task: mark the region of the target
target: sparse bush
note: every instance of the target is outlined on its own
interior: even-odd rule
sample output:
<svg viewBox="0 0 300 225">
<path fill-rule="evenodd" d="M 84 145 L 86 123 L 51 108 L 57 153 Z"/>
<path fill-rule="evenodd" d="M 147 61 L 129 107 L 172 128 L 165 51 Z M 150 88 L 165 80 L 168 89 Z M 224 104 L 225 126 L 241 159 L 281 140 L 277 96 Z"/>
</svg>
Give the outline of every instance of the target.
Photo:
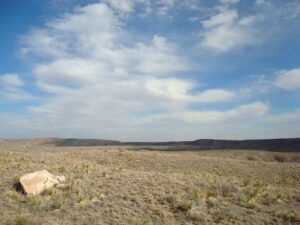
<svg viewBox="0 0 300 225">
<path fill-rule="evenodd" d="M 282 162 L 282 163 L 287 161 L 286 157 L 279 155 L 274 155 L 274 160 L 278 162 Z"/>
<path fill-rule="evenodd" d="M 289 161 L 294 162 L 298 162 L 299 164 L 300 160 L 300 156 L 296 156 L 296 154 L 294 157 L 293 155 Z"/>
<path fill-rule="evenodd" d="M 77 202 L 80 203 L 84 200 L 84 197 L 80 194 L 78 194 L 77 197 Z"/>
<path fill-rule="evenodd" d="M 149 221 L 142 219 L 135 219 L 137 220 L 133 220 L 131 224 L 134 225 L 149 225 Z"/>
<path fill-rule="evenodd" d="M 46 189 L 40 194 L 43 196 L 47 196 L 47 195 L 51 196 L 55 195 L 55 190 L 53 189 Z"/>
<path fill-rule="evenodd" d="M 26 217 L 23 215 L 18 215 L 16 216 L 14 221 L 15 225 L 30 225 L 28 220 L 27 217 Z"/>
<path fill-rule="evenodd" d="M 202 199 L 207 198 L 216 197 L 218 193 L 218 189 L 216 185 L 211 185 L 213 186 L 209 186 L 202 189 L 204 190 L 197 189 L 193 189 L 192 191 L 191 200 L 197 202 Z"/>
<path fill-rule="evenodd" d="M 253 156 L 247 156 L 246 159 L 250 161 L 256 161 L 257 159 Z"/>
<path fill-rule="evenodd" d="M 269 206 L 273 204 L 275 204 L 282 201 L 284 197 L 282 193 L 277 193 L 269 194 L 271 193 L 266 193 L 262 195 L 262 199 L 259 201 L 263 204 Z"/>
<path fill-rule="evenodd" d="M 300 215 L 294 212 L 288 211 L 284 211 L 277 214 L 277 216 L 281 219 L 284 224 L 288 223 L 289 224 L 293 224 L 297 225 L 300 224 Z"/>
<path fill-rule="evenodd" d="M 273 196 L 268 193 L 267 193 L 263 195 L 261 200 L 260 202 L 265 205 L 269 206 L 275 203 L 276 203 L 277 199 Z"/>
<path fill-rule="evenodd" d="M 13 191 L 6 191 L 5 194 L 5 196 L 9 198 L 14 200 L 18 200 L 23 197 L 19 192 Z"/>
<path fill-rule="evenodd" d="M 220 210 L 214 211 L 212 215 L 213 221 L 217 223 L 221 223 L 221 221 L 225 220 L 229 220 L 232 216 L 229 214 L 227 210 L 221 209 Z"/>
<path fill-rule="evenodd" d="M 242 187 L 246 187 L 250 184 L 250 180 L 246 179 L 244 179 L 242 183 Z"/>
<path fill-rule="evenodd" d="M 169 196 L 164 197 L 163 201 L 165 201 L 171 205 L 174 206 L 177 200 L 176 196 L 172 195 L 167 195 Z"/>
<path fill-rule="evenodd" d="M 60 166 L 58 169 L 59 174 L 60 173 L 64 173 L 66 170 L 64 166 Z"/>
<path fill-rule="evenodd" d="M 18 175 L 16 175 L 12 177 L 13 184 L 14 183 L 16 183 L 20 181 L 20 176 Z"/>
<path fill-rule="evenodd" d="M 191 201 L 178 201 L 176 204 L 176 211 L 179 211 L 186 212 L 191 209 L 191 208 L 193 204 L 193 202 Z"/>
<path fill-rule="evenodd" d="M 61 209 L 62 207 L 62 203 L 57 200 L 55 201 L 54 201 L 51 208 L 55 210 L 56 209 Z"/>
<path fill-rule="evenodd" d="M 19 214 L 14 217 L 14 219 L 8 224 L 15 225 L 40 225 L 45 224 L 45 217 L 43 220 L 38 218 L 33 218 L 33 217 L 22 214 Z"/>
<path fill-rule="evenodd" d="M 197 202 L 206 197 L 206 193 L 197 188 L 193 188 L 190 192 L 190 199 L 195 202 Z"/>
<path fill-rule="evenodd" d="M 263 192 L 264 186 L 262 183 L 258 182 L 256 183 L 255 183 L 253 187 L 249 187 L 247 192 L 246 193 L 247 197 L 246 198 L 246 202 L 249 204 L 253 204 L 256 200 L 256 199 L 261 192 Z"/>
<path fill-rule="evenodd" d="M 205 222 L 207 221 L 207 215 L 203 212 L 202 212 L 199 210 L 193 209 L 192 207 L 192 209 L 188 211 L 187 216 L 189 218 L 192 220 L 204 223 Z"/>
<path fill-rule="evenodd" d="M 229 183 L 221 182 L 222 183 L 218 183 L 214 186 L 218 194 L 222 196 L 223 197 L 229 197 L 233 194 L 231 193 L 236 193 L 238 190 L 234 185 Z"/>
</svg>

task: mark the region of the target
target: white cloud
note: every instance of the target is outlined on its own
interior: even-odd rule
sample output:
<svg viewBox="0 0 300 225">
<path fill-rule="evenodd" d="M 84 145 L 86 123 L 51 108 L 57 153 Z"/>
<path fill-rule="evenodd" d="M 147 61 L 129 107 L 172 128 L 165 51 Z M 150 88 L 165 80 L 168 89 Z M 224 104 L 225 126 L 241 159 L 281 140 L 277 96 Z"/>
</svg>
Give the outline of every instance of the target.
<svg viewBox="0 0 300 225">
<path fill-rule="evenodd" d="M 0 91 L 0 100 L 1 98 L 1 97 L 6 100 L 13 101 L 23 101 L 34 100 L 35 98 L 35 97 L 28 93 L 24 91 L 17 89 L 13 90 L 8 90 Z"/>
<path fill-rule="evenodd" d="M 26 47 L 25 45 L 21 50 L 21 53 L 25 55 L 31 54 L 32 53 L 38 56 L 43 57 L 54 57 L 63 56 L 65 52 L 67 46 L 66 46 L 64 41 L 63 40 L 59 40 L 57 39 L 59 38 L 54 35 L 50 35 L 50 29 L 49 31 L 43 30 L 33 30 L 27 35 L 22 37 L 22 41 L 26 43 Z"/>
<path fill-rule="evenodd" d="M 167 16 L 170 9 L 171 10 L 174 6 L 175 8 L 176 0 L 124 0 L 104 0 L 103 2 L 107 3 L 108 4 L 119 13 L 122 14 L 127 14 L 134 12 L 137 5 L 140 6 L 140 10 L 143 11 L 142 16 L 148 15 L 151 14 L 155 14 L 161 16 Z M 191 7 L 196 5 L 193 0 L 192 0 L 189 5 Z"/>
<path fill-rule="evenodd" d="M 201 10 L 202 6 L 202 2 L 201 2 L 197 0 L 181 0 L 180 3 L 186 8 L 190 10 L 194 10 L 193 11 L 197 10 Z"/>
<path fill-rule="evenodd" d="M 205 91 L 201 93 L 194 97 L 200 102 L 224 102 L 229 101 L 233 99 L 235 95 L 235 93 L 222 89 L 210 89 Z"/>
<path fill-rule="evenodd" d="M 24 83 L 23 81 L 18 74 L 12 73 L 10 74 L 6 74 L 2 76 L 0 76 L 0 99 L 8 100 L 10 101 L 14 101 L 31 100 L 35 98 L 32 95 L 21 89 L 24 85 Z"/>
<path fill-rule="evenodd" d="M 267 2 L 264 0 L 256 0 L 255 3 L 258 4 L 265 4 Z"/>
<path fill-rule="evenodd" d="M 167 12 L 175 6 L 175 0 L 158 0 L 156 3 L 156 12 L 158 15 L 162 15 L 163 16 L 167 14 Z"/>
<path fill-rule="evenodd" d="M 134 9 L 135 3 L 136 5 L 137 0 L 105 0 L 104 2 L 108 3 L 112 8 L 119 10 L 122 12 L 129 13 L 133 11 Z M 142 1 L 143 0 L 139 1 L 142 2 Z"/>
<path fill-rule="evenodd" d="M 103 70 L 99 64 L 99 63 L 82 59 L 59 59 L 51 63 L 45 64 L 37 65 L 34 71 L 35 76 L 36 75 L 38 83 L 42 86 L 42 84 L 62 86 L 69 87 L 76 87 L 85 85 L 93 83 L 97 80 L 97 74 L 103 72 Z"/>
<path fill-rule="evenodd" d="M 219 3 L 226 4 L 235 4 L 240 2 L 240 0 L 218 0 L 221 2 Z"/>
<path fill-rule="evenodd" d="M 292 112 L 287 112 L 275 115 L 271 115 L 267 116 L 266 120 L 267 122 L 278 123 L 284 123 L 284 124 L 293 122 L 291 123 L 299 122 L 300 120 L 300 109 L 297 109 Z"/>
<path fill-rule="evenodd" d="M 274 85 L 279 88 L 286 90 L 290 90 L 299 89 L 300 87 L 300 68 L 296 68 L 298 69 L 286 70 L 279 71 L 277 74 L 277 77 L 274 82 Z"/>
<path fill-rule="evenodd" d="M 195 111 L 185 112 L 179 115 L 183 119 L 188 122 L 203 123 L 214 123 L 225 122 L 229 120 L 234 120 L 236 121 L 240 119 L 246 120 L 245 119 L 249 120 L 249 119 L 263 116 L 267 111 L 269 107 L 265 104 L 261 102 L 255 102 L 253 103 L 244 105 L 237 107 L 237 108 L 225 111 L 217 111 L 209 110 Z"/>
<path fill-rule="evenodd" d="M 237 48 L 253 44 L 258 42 L 258 39 L 256 35 L 256 31 L 254 27 L 255 22 L 260 19 L 260 16 L 251 16 L 240 18 L 237 11 L 238 10 L 221 7 L 218 13 L 209 18 L 209 19 L 202 22 L 204 30 L 202 33 L 202 38 L 201 45 L 207 48 L 212 49 L 217 52 L 225 52 Z"/>
<path fill-rule="evenodd" d="M 12 73 L 14 74 L 5 74 L 1 76 L 0 77 L 0 84 L 6 88 L 13 88 L 20 87 L 24 85 L 24 83 L 20 78 L 18 74 Z"/>
<path fill-rule="evenodd" d="M 238 14 L 236 10 L 234 9 L 222 9 L 219 13 L 211 17 L 210 19 L 203 21 L 203 26 L 206 28 L 212 28 L 218 26 L 228 25 L 232 25 L 238 18 Z"/>
<path fill-rule="evenodd" d="M 234 93 L 221 89 L 210 89 L 203 92 L 190 94 L 191 92 L 196 86 L 195 81 L 187 80 L 182 80 L 174 78 L 160 79 L 150 79 L 146 84 L 148 91 L 152 94 L 163 97 L 173 100 L 177 101 L 190 102 L 223 102 L 230 101 L 234 97 Z"/>
</svg>

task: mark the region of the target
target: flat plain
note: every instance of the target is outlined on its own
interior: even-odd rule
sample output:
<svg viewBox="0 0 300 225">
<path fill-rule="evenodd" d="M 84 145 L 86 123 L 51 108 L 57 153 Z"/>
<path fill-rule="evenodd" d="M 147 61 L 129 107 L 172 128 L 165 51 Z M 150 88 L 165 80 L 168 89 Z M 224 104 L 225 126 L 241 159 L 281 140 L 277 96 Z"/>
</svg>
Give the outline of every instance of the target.
<svg viewBox="0 0 300 225">
<path fill-rule="evenodd" d="M 19 142 L 12 142 L 0 141 L 0 224 L 13 225 L 82 225 L 86 224 L 121 225 L 178 225 L 207 224 L 245 224 L 249 225 L 276 224 L 300 225 L 300 153 L 287 153 L 247 150 L 171 151 L 161 151 L 160 147 L 155 147 L 151 150 L 146 150 L 141 146 L 71 147 L 57 147 L 45 146 L 35 143 L 30 145 Z M 13 190 L 13 184 L 24 174 L 36 171 L 45 169 L 54 174 L 66 176 L 66 183 L 64 187 L 48 190 L 38 196 L 25 196 Z"/>
</svg>

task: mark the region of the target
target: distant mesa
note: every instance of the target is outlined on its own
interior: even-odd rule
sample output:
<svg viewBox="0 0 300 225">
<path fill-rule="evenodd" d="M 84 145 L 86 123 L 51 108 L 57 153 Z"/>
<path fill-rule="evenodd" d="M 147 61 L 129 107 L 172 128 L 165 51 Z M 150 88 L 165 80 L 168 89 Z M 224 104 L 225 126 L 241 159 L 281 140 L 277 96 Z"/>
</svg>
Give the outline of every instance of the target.
<svg viewBox="0 0 300 225">
<path fill-rule="evenodd" d="M 238 149 L 261 150 L 273 151 L 292 152 L 300 152 L 300 138 L 292 138 L 270 139 L 242 140 L 227 140 L 205 139 L 200 139 L 192 141 L 182 141 L 160 142 L 121 142 L 117 140 L 89 139 L 67 138 L 55 138 L 51 137 L 51 138 L 18 139 L 4 139 L 0 140 L 0 144 L 17 143 L 25 147 L 36 146 L 40 146 L 73 147 L 96 146 L 108 146 L 125 145 L 138 146 L 137 150 L 142 148 L 150 150 L 155 149 L 150 147 L 161 147 L 160 150 L 166 150 L 183 151 L 187 150 L 196 151 L 200 150 L 221 149 Z"/>
</svg>

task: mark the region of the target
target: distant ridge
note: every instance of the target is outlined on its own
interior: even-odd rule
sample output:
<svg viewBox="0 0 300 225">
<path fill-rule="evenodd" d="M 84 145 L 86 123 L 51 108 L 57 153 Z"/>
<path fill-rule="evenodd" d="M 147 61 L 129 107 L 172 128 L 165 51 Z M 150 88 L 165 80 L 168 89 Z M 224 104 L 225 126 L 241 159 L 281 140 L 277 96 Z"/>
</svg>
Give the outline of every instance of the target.
<svg viewBox="0 0 300 225">
<path fill-rule="evenodd" d="M 119 145 L 122 143 L 116 140 L 111 140 L 93 139 L 77 139 L 73 138 L 63 139 L 57 138 L 53 143 L 54 145 L 59 146 L 106 146 L 115 145 Z"/>
<path fill-rule="evenodd" d="M 63 138 L 49 137 L 45 137 L 43 138 L 22 139 L 0 139 L 0 145 L 1 143 L 5 144 L 10 143 L 14 143 L 19 144 L 25 146 L 58 146 L 56 147 L 73 146 L 75 147 L 80 146 L 104 146 L 117 145 L 121 145 L 121 142 L 114 140 L 91 139 L 87 139 L 69 138 Z"/>
<path fill-rule="evenodd" d="M 135 145 L 142 146 L 169 146 L 176 147 L 177 150 L 184 149 L 188 150 L 188 148 L 192 150 L 197 150 L 220 149 L 242 149 L 259 150 L 282 151 L 287 151 L 300 152 L 300 138 L 283 138 L 279 139 L 267 139 L 245 140 L 227 140 L 205 139 L 200 139 L 193 141 L 169 142 L 132 142 L 122 143 L 125 144 Z"/>
<path fill-rule="evenodd" d="M 40 145 L 47 146 L 68 147 L 93 146 L 103 146 L 126 145 L 137 146 L 141 149 L 143 147 L 150 150 L 159 150 L 151 147 L 162 147 L 161 150 L 172 150 L 179 151 L 192 150 L 196 151 L 198 150 L 221 149 L 238 149 L 261 150 L 277 151 L 288 152 L 300 152 L 300 138 L 292 138 L 270 139 L 242 140 L 228 140 L 206 139 L 200 139 L 192 141 L 151 142 L 121 142 L 117 140 L 88 139 L 67 138 L 54 138 L 52 137 L 48 138 L 19 139 L 0 139 L 0 144 L 10 143 L 11 142 L 18 143 L 25 146 L 36 146 Z"/>
</svg>

